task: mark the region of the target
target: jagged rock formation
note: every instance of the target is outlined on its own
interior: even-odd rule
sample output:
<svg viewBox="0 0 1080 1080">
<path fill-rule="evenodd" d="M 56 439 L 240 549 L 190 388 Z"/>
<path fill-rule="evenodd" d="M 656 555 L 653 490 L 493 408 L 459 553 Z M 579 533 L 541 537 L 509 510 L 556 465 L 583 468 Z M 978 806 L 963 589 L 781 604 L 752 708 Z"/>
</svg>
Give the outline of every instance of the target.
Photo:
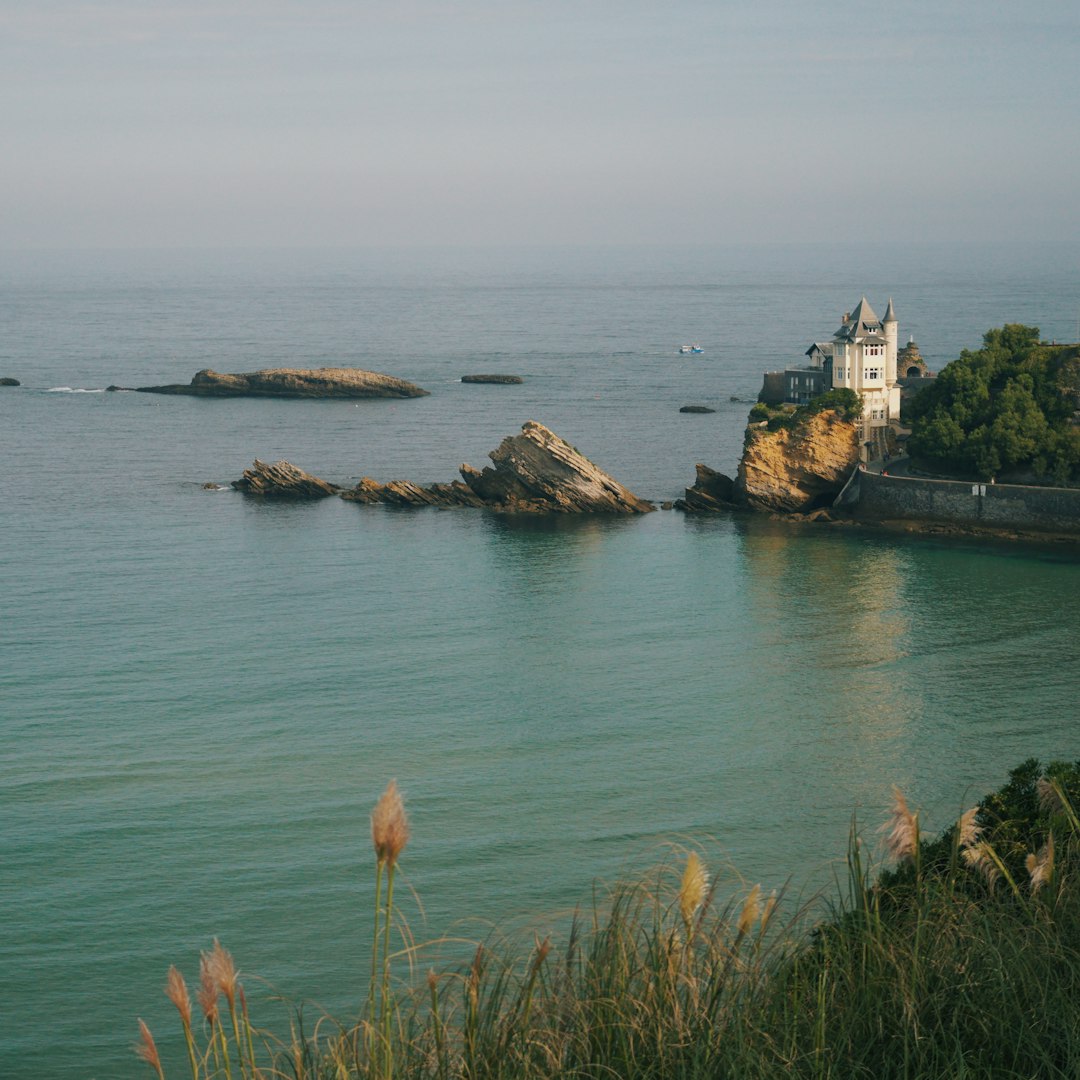
<svg viewBox="0 0 1080 1080">
<path fill-rule="evenodd" d="M 10 377 L 0 378 L 0 386 L 4 386 L 17 387 L 21 385 L 20 380 Z"/>
<path fill-rule="evenodd" d="M 340 490 L 337 486 L 316 478 L 285 461 L 279 461 L 271 465 L 255 459 L 253 467 L 244 471 L 243 477 L 231 484 L 234 488 L 246 494 L 278 498 L 303 499 L 316 499 L 336 495 Z"/>
<path fill-rule="evenodd" d="M 401 480 L 382 485 L 366 477 L 354 489 L 341 495 L 347 500 L 365 503 L 377 502 L 395 506 L 481 506 L 503 512 L 556 513 L 644 513 L 656 509 L 652 504 L 637 497 L 543 425 L 527 421 L 519 435 L 508 437 L 489 455 L 494 465 L 480 471 L 466 464 L 459 469 L 463 480 L 423 487 Z"/>
<path fill-rule="evenodd" d="M 685 498 L 675 501 L 674 508 L 688 512 L 702 512 L 733 508 L 735 504 L 735 482 L 732 478 L 714 470 L 699 462 L 696 466 L 696 479 L 693 487 L 685 489 Z"/>
<path fill-rule="evenodd" d="M 652 504 L 639 498 L 593 464 L 569 444 L 539 423 L 528 421 L 519 435 L 507 437 L 489 456 L 494 465 L 479 472 L 464 464 L 460 471 L 465 484 L 489 506 L 510 511 L 576 513 L 588 512 L 643 513 L 656 509 Z"/>
<path fill-rule="evenodd" d="M 224 374 L 207 369 L 198 372 L 189 383 L 135 388 L 141 392 L 220 397 L 253 396 L 295 398 L 408 398 L 426 396 L 429 392 L 409 382 L 386 375 L 354 368 L 335 368 L 301 369 L 266 369 L 248 373 Z"/>
<path fill-rule="evenodd" d="M 735 485 L 735 498 L 755 508 L 785 512 L 805 512 L 821 505 L 839 493 L 860 457 L 859 425 L 843 419 L 832 410 L 800 418 L 792 427 L 770 432 L 763 427 L 748 429 L 746 442 Z"/>
<path fill-rule="evenodd" d="M 474 374 L 461 376 L 461 383 L 480 384 L 522 384 L 524 380 L 521 376 L 502 374 Z"/>
</svg>

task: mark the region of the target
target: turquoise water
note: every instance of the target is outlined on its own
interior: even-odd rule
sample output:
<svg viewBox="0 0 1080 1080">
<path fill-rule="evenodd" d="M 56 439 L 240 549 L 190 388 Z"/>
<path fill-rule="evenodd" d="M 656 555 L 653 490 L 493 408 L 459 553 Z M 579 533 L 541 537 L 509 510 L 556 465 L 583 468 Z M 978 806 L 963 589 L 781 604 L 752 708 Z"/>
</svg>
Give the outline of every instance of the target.
<svg viewBox="0 0 1080 1080">
<path fill-rule="evenodd" d="M 492 924 L 544 927 L 589 898 L 591 884 L 657 862 L 671 843 L 699 842 L 749 881 L 807 891 L 827 882 L 856 810 L 871 840 L 894 782 L 905 788 L 931 828 L 943 826 L 1026 756 L 1075 758 L 1080 560 L 1057 550 L 883 536 L 744 518 L 653 514 L 637 520 L 513 520 L 480 512 L 398 511 L 340 503 L 275 507 L 200 486 L 235 479 L 253 457 L 285 457 L 325 478 L 448 480 L 530 419 L 543 421 L 645 498 L 676 498 L 698 462 L 733 469 L 746 411 L 764 368 L 791 361 L 866 292 L 876 306 L 893 294 L 900 320 L 935 366 L 1003 320 L 1040 324 L 1046 337 L 1069 338 L 1080 252 L 1066 247 L 1052 268 L 1024 250 L 908 251 L 891 266 L 813 270 L 822 253 L 796 249 L 674 253 L 419 253 L 391 262 L 359 254 L 37 256 L 2 266 L 3 370 L 26 385 L 0 394 L 2 649 L 0 1047 L 4 1076 L 106 1077 L 143 1075 L 128 1048 L 141 1014 L 173 1055 L 181 1051 L 161 985 L 170 962 L 195 976 L 198 952 L 218 936 L 236 954 L 257 999 L 271 986 L 346 1014 L 363 999 L 371 883 L 367 814 L 389 777 L 399 779 L 415 831 L 402 865 L 425 910 L 406 900 L 416 936 L 485 936 Z M 432 396 L 407 402 L 227 402 L 71 391 L 185 379 L 202 366 L 231 370 L 300 362 L 357 364 L 418 381 Z M 495 370 L 525 375 L 522 387 L 462 386 L 461 374 Z M 681 341 L 702 340 L 705 357 L 676 357 Z M 684 403 L 714 404 L 716 415 L 680 416 Z"/>
</svg>

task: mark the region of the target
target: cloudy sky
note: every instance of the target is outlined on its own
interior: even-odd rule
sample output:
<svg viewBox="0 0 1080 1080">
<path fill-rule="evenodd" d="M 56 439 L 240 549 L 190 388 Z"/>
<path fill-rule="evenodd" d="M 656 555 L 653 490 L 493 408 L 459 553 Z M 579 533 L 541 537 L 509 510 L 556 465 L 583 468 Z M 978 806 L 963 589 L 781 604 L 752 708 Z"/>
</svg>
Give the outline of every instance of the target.
<svg viewBox="0 0 1080 1080">
<path fill-rule="evenodd" d="M 677 0 L 667 4 L 615 0 L 0 0 L 0 243 L 6 247 L 498 244 L 652 244 L 742 241 L 1057 239 L 1080 237 L 1080 5 L 1073 0 L 897 0 L 889 6 L 829 0 Z"/>
</svg>

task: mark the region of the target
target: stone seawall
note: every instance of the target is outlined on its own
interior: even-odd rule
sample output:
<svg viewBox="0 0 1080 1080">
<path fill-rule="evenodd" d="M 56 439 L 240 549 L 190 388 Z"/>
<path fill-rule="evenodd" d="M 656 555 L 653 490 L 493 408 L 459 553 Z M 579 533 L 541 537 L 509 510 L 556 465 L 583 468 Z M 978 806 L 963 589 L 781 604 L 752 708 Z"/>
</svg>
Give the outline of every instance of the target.
<svg viewBox="0 0 1080 1080">
<path fill-rule="evenodd" d="M 856 517 L 871 520 L 913 519 L 960 523 L 995 528 L 1023 529 L 1053 532 L 1080 533 L 1080 489 L 1041 487 L 1002 484 L 998 485 L 892 476 L 884 477 L 874 473 L 858 472 L 850 488 L 858 487 L 858 493 L 847 489 L 842 497 L 844 504 L 852 506 Z"/>
</svg>

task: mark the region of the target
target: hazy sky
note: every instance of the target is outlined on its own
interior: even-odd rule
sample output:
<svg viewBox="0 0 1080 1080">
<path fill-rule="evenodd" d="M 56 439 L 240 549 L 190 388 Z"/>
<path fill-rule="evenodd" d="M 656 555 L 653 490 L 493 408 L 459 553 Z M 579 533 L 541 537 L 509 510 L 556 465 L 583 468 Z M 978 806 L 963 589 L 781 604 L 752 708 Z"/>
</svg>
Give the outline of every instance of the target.
<svg viewBox="0 0 1080 1080">
<path fill-rule="evenodd" d="M 1080 236 L 1080 5 L 1074 0 L 1021 3 L 990 0 L 897 0 L 891 4 L 777 0 L 641 3 L 636 0 L 446 0 L 174 0 L 0 0 L 0 244 L 10 247 L 83 246 L 609 243 L 640 244 L 738 241 L 1076 239 Z"/>
</svg>

